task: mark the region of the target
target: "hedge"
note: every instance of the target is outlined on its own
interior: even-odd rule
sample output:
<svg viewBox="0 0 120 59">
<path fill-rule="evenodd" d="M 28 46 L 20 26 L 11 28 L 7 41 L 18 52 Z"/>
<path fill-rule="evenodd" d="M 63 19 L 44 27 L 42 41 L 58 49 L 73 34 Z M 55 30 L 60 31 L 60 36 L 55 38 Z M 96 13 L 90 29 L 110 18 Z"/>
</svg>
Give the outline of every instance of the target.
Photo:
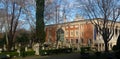
<svg viewBox="0 0 120 59">
<path fill-rule="evenodd" d="M 35 51 L 22 51 L 20 54 L 22 57 L 35 55 Z"/>
<path fill-rule="evenodd" d="M 71 53 L 72 52 L 72 48 L 59 48 L 61 49 L 57 49 L 45 50 L 40 50 L 40 55 L 49 55 L 62 53 Z"/>
<path fill-rule="evenodd" d="M 19 53 L 17 52 L 4 52 L 0 53 L 0 55 L 9 55 L 10 57 L 19 56 Z"/>
</svg>

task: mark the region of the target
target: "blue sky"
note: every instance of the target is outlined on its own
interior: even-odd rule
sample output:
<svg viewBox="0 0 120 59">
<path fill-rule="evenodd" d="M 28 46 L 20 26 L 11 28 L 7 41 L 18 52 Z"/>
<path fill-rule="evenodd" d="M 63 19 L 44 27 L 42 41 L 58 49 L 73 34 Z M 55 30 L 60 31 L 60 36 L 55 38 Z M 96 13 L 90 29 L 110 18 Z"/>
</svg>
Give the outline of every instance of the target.
<svg viewBox="0 0 120 59">
<path fill-rule="evenodd" d="M 62 5 L 60 6 L 61 10 L 63 10 L 64 7 L 66 10 L 65 12 L 67 13 L 65 13 L 68 20 L 69 21 L 73 21 L 76 15 L 77 14 L 81 14 L 81 12 L 79 8 L 78 9 L 79 4 L 80 3 L 76 2 L 76 0 L 56 0 L 54 1 L 58 1 L 57 4 L 58 5 Z M 63 11 L 61 11 L 60 12 L 62 18 L 62 15 Z M 51 0 L 53 1 L 55 0 Z M 60 2 L 59 3 L 59 1 L 60 1 Z"/>
<path fill-rule="evenodd" d="M 68 3 L 62 3 L 64 2 L 60 3 L 63 4 L 63 7 L 68 6 L 66 7 L 68 10 L 71 9 L 68 13 L 67 11 L 67 15 L 70 15 L 66 17 L 68 18 L 66 19 L 69 19 L 69 21 L 73 21 L 77 13 L 78 14 L 79 14 L 84 17 L 86 16 L 83 16 L 83 11 L 82 13 L 80 9 L 82 6 L 80 3 L 80 1 L 86 1 L 84 0 L 77 0 L 79 1 L 75 0 L 62 0 L 60 1 L 64 1 Z M 29 8 L 26 9 L 29 9 L 32 15 L 32 17 L 35 21 L 35 6 L 31 6 L 33 5 L 27 7 Z M 23 13 L 22 16 L 21 15 L 20 20 L 31 19 L 29 16 L 25 16 Z M 22 27 L 25 27 L 27 29 L 29 29 L 29 24 L 27 22 L 28 21 L 23 21 L 26 23 L 27 23 L 25 26 Z M 33 4 L 35 4 L 35 0 L 30 0 L 32 1 L 29 0 L 27 1 Z M 0 8 L 3 8 L 4 7 L 2 3 L 0 3 Z M 50 0 L 50 1 L 54 1 L 54 0 Z M 57 0 L 55 0 L 55 1 L 59 1 Z M 61 12 L 60 12 L 61 14 L 63 13 Z M 120 3 L 120 1 L 118 2 Z M 31 20 L 30 22 L 32 22 Z M 59 2 L 58 3 L 59 5 Z M 27 17 L 29 18 L 26 18 Z M 119 5 L 120 5 L 120 4 L 119 4 Z"/>
</svg>

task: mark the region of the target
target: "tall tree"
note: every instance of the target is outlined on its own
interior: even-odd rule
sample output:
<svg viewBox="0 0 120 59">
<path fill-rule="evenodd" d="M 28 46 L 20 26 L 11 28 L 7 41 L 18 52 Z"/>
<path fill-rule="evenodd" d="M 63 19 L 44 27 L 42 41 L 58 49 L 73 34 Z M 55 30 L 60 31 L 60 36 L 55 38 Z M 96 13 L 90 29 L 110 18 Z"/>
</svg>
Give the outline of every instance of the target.
<svg viewBox="0 0 120 59">
<path fill-rule="evenodd" d="M 44 17 L 44 4 L 45 0 L 36 0 L 36 36 L 37 42 L 40 41 L 40 43 L 44 43 L 45 39 L 45 32 L 44 28 L 45 30 Z"/>
<path fill-rule="evenodd" d="M 120 3 L 119 5 L 120 0 L 84 0 L 86 1 L 81 0 L 80 3 L 82 4 L 80 8 L 81 10 L 85 16 L 85 18 L 87 18 L 92 21 L 90 22 L 95 26 L 99 36 L 100 35 L 101 35 L 103 39 L 105 46 L 105 52 L 108 52 L 108 43 L 115 34 L 114 35 L 114 31 L 116 27 L 115 23 L 116 24 L 115 22 L 120 20 L 117 19 L 120 19 Z M 99 18 L 101 19 L 96 19 Z M 97 20 L 94 20 L 95 19 Z"/>
<path fill-rule="evenodd" d="M 20 1 L 20 0 L 19 1 L 15 0 L 1 0 L 1 4 L 2 2 L 4 7 L 2 8 L 6 11 L 5 12 L 4 18 L 5 16 L 4 21 L 5 21 L 4 25 L 5 23 L 6 35 L 6 40 L 7 50 L 10 51 L 11 50 L 13 46 L 15 41 L 14 38 L 19 21 L 19 18 L 21 14 L 23 5 L 24 5 L 23 0 Z"/>
<path fill-rule="evenodd" d="M 0 7 L 1 5 L 4 6 L 0 8 L 1 9 L 5 10 L 4 11 L 2 16 L 3 16 L 5 17 L 0 17 L 3 22 L 4 20 L 4 24 L 3 29 L 5 29 L 6 35 L 6 41 L 7 49 L 9 52 L 12 48 L 13 46 L 14 48 L 15 38 L 16 30 L 17 30 L 21 23 L 23 23 L 24 16 L 26 15 L 24 11 L 25 11 L 25 7 L 26 9 L 29 4 L 28 5 L 28 1 L 31 1 L 29 0 L 0 0 Z"/>
</svg>

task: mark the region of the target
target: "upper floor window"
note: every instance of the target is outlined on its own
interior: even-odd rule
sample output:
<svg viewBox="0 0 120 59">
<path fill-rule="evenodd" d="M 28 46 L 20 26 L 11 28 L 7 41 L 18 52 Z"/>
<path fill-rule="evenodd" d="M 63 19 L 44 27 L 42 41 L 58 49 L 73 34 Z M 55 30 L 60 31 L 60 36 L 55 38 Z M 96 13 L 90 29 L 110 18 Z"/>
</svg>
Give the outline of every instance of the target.
<svg viewBox="0 0 120 59">
<path fill-rule="evenodd" d="M 70 36 L 74 36 L 74 31 L 72 29 L 70 32 Z"/>
<path fill-rule="evenodd" d="M 78 36 L 78 31 L 76 31 L 76 36 Z"/>
<path fill-rule="evenodd" d="M 65 33 L 67 36 L 69 32 L 68 33 L 68 29 Z"/>
</svg>

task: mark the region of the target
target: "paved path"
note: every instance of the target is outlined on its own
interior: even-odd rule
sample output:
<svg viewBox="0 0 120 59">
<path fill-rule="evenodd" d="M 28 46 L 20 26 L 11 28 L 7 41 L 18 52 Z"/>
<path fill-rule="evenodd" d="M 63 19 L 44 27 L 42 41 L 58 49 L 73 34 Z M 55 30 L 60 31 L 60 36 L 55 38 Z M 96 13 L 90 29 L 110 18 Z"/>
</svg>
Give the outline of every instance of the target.
<svg viewBox="0 0 120 59">
<path fill-rule="evenodd" d="M 18 57 L 12 59 L 80 59 L 80 53 L 71 53 L 69 54 L 63 54 L 57 55 L 45 56 L 32 56 L 21 58 L 23 57 L 16 58 Z"/>
</svg>

